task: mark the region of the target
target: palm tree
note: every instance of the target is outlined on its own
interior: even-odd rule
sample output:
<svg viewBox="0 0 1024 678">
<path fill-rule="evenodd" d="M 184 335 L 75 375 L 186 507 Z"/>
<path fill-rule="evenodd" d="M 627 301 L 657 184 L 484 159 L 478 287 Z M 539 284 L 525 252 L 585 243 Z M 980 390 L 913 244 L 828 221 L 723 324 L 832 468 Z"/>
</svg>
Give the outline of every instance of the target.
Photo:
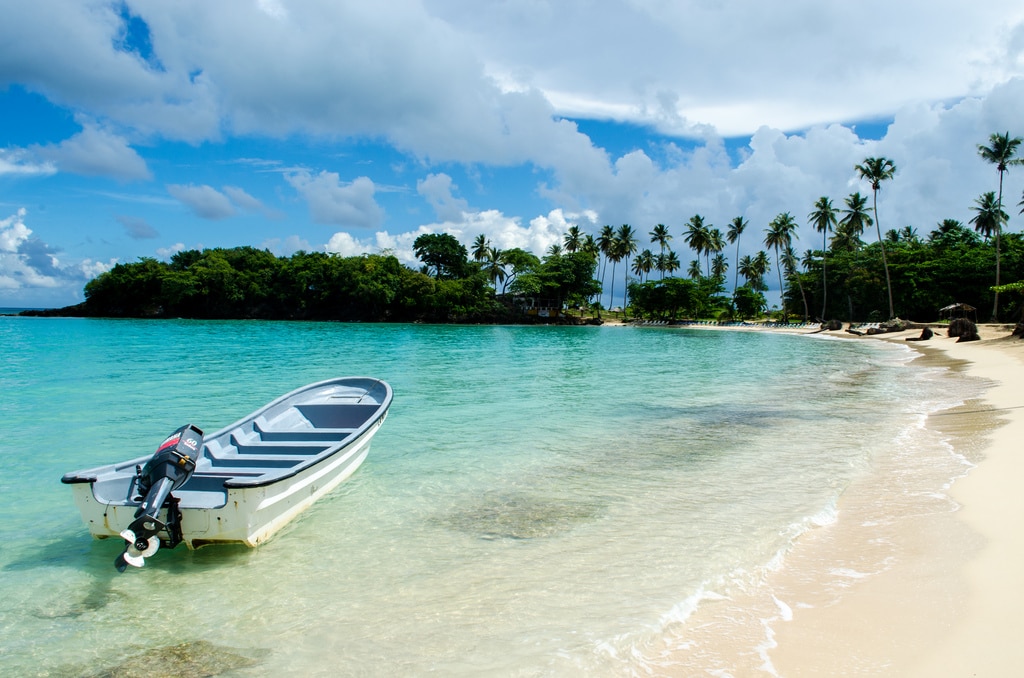
<svg viewBox="0 0 1024 678">
<path fill-rule="evenodd" d="M 734 284 L 733 293 L 735 296 L 735 291 L 737 286 L 739 273 L 739 265 L 738 267 L 739 257 L 740 237 L 748 225 L 748 222 L 744 220 L 742 216 L 734 217 L 727 230 L 726 237 L 730 244 L 736 244 L 736 255 L 735 260 L 737 264 L 734 277 Z"/>
<path fill-rule="evenodd" d="M 563 246 L 566 252 L 573 253 L 579 250 L 582 244 L 583 235 L 577 225 L 573 225 L 568 230 L 564 238 Z"/>
<path fill-rule="evenodd" d="M 553 243 L 548 249 L 545 256 L 556 258 L 562 256 L 563 251 L 561 245 L 557 243 Z"/>
<path fill-rule="evenodd" d="M 882 181 L 893 178 L 896 168 L 892 160 L 882 157 L 871 157 L 865 159 L 861 165 L 855 165 L 855 169 L 863 179 L 867 179 L 871 184 L 873 192 L 873 208 L 875 224 L 878 235 L 878 240 L 880 245 L 887 284 L 889 307 L 889 319 L 895 317 L 892 295 L 891 282 L 887 262 L 885 246 L 882 236 L 877 211 L 877 196 Z"/>
<path fill-rule="evenodd" d="M 827 235 L 837 224 L 837 209 L 833 207 L 830 198 L 822 195 L 814 205 L 814 210 L 808 216 L 809 222 L 823 237 L 822 260 L 822 276 L 823 292 L 821 321 L 825 321 L 827 317 L 827 270 L 826 266 L 827 252 Z"/>
<path fill-rule="evenodd" d="M 649 249 L 645 249 L 635 258 L 632 269 L 633 273 L 639 277 L 643 283 L 644 276 L 649 274 L 654 268 L 654 261 L 655 257 Z"/>
<path fill-rule="evenodd" d="M 1002 212 L 1002 202 L 1003 176 L 1010 166 L 1021 164 L 1021 159 L 1015 157 L 1018 148 L 1024 139 L 1017 137 L 1011 139 L 1008 131 L 1002 135 L 995 133 L 991 134 L 989 140 L 990 146 L 978 145 L 978 152 L 984 160 L 996 165 L 999 175 L 999 185 L 996 206 L 998 212 Z M 996 229 L 996 285 L 1000 285 L 1000 277 L 1001 223 L 998 223 Z M 995 292 L 991 322 L 997 322 L 999 292 Z"/>
<path fill-rule="evenodd" d="M 623 224 L 616 233 L 616 240 L 621 258 L 626 259 L 626 270 L 624 274 L 623 307 L 623 313 L 627 306 L 627 302 L 629 263 L 629 259 L 631 255 L 637 252 L 637 240 L 634 229 L 629 224 Z"/>
<path fill-rule="evenodd" d="M 755 281 L 759 290 L 763 291 L 767 289 L 763 279 L 765 275 L 769 272 L 771 267 L 769 258 L 764 250 L 760 250 L 754 258 L 752 264 L 755 277 Z"/>
<path fill-rule="evenodd" d="M 601 274 L 601 281 L 602 293 L 604 287 L 605 275 L 608 262 L 611 258 L 611 252 L 614 246 L 615 234 L 613 227 L 605 224 L 602 228 L 596 241 L 601 254 L 604 255 L 604 263 Z"/>
<path fill-rule="evenodd" d="M 473 242 L 472 254 L 475 260 L 479 262 L 484 260 L 487 256 L 490 245 L 484 234 L 479 234 Z"/>
<path fill-rule="evenodd" d="M 782 281 L 782 270 L 780 264 L 780 251 L 784 250 L 792 244 L 793 234 L 797 227 L 796 223 L 787 211 L 776 216 L 765 231 L 766 235 L 764 242 L 766 247 L 775 249 L 776 257 L 776 265 L 779 277 L 781 305 L 784 323 L 787 317 L 787 312 L 785 300 L 785 293 Z"/>
<path fill-rule="evenodd" d="M 756 271 L 753 258 L 749 255 L 745 255 L 737 261 L 737 274 L 743 275 L 747 284 L 751 283 L 756 275 Z"/>
<path fill-rule="evenodd" d="M 691 279 L 696 280 L 700 279 L 703 275 L 703 271 L 700 265 L 699 259 L 693 259 L 690 263 L 687 269 L 687 274 Z"/>
<path fill-rule="evenodd" d="M 691 249 L 697 254 L 698 260 L 704 252 L 708 242 L 709 233 L 702 216 L 698 215 L 694 215 L 687 223 L 687 229 L 684 235 L 684 239 Z"/>
<path fill-rule="evenodd" d="M 866 210 L 866 196 L 861 196 L 858 191 L 845 198 L 846 209 L 841 211 L 843 215 L 839 222 L 835 238 L 833 238 L 833 248 L 849 250 L 857 249 L 861 244 L 860 237 L 865 229 L 873 224 L 873 220 Z"/>
<path fill-rule="evenodd" d="M 726 256 L 720 253 L 712 259 L 711 268 L 711 272 L 712 276 L 720 280 L 724 283 L 725 276 L 729 267 Z"/>
<path fill-rule="evenodd" d="M 649 234 L 651 237 L 651 242 L 659 244 L 661 255 L 663 258 L 665 250 L 672 238 L 670 233 L 668 227 L 662 224 L 657 224 Z M 661 278 L 664 278 L 664 268 L 663 266 L 658 269 L 662 274 Z"/>
<path fill-rule="evenodd" d="M 782 262 L 785 267 L 787 275 L 796 281 L 802 298 L 805 312 L 804 315 L 804 323 L 808 321 L 809 312 L 806 297 L 799 274 L 797 258 L 792 246 L 787 246 L 782 258 Z"/>
<path fill-rule="evenodd" d="M 506 262 L 503 252 L 496 248 L 488 248 L 485 257 L 485 261 L 483 270 L 487 275 L 496 291 L 497 289 L 497 283 L 505 281 L 507 274 L 504 267 Z"/>
<path fill-rule="evenodd" d="M 681 268 L 681 264 L 677 255 L 674 251 L 670 250 L 664 255 L 663 264 L 663 270 L 670 275 Z"/>
<path fill-rule="evenodd" d="M 707 233 L 707 242 L 705 246 L 706 262 L 708 266 L 708 276 L 711 277 L 710 254 L 719 254 L 724 248 L 725 244 L 720 229 L 709 227 Z"/>
<path fill-rule="evenodd" d="M 995 192 L 989 191 L 975 200 L 976 206 L 970 209 L 978 213 L 970 221 L 974 226 L 975 230 L 987 239 L 1000 230 L 1002 224 L 1008 220 L 1008 214 L 1001 209 Z"/>
</svg>

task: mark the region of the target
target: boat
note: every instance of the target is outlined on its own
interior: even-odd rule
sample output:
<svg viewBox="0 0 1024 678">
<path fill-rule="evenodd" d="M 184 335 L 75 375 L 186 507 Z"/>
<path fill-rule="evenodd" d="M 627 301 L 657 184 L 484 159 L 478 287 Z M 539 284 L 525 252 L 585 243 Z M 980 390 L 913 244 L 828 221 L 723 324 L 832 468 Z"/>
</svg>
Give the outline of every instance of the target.
<svg viewBox="0 0 1024 678">
<path fill-rule="evenodd" d="M 125 550 L 114 562 L 121 573 L 130 565 L 139 567 L 162 547 L 171 549 L 183 542 L 190 550 L 213 544 L 243 544 L 252 548 L 266 541 L 294 518 L 350 476 L 366 459 L 372 439 L 386 418 L 394 393 L 386 382 L 370 377 L 342 377 L 314 383 L 287 393 L 244 418 L 206 437 L 193 423 L 180 427 L 160 444 L 153 455 L 65 474 L 61 481 L 71 486 L 76 504 L 90 533 L 99 540 L 118 536 L 125 540 Z"/>
</svg>

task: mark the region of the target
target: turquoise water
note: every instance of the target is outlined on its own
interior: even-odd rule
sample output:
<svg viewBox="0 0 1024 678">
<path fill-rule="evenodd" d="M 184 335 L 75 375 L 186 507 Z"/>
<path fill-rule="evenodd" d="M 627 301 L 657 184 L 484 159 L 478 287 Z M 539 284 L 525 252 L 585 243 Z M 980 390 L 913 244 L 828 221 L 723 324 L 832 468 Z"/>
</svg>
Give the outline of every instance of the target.
<svg viewBox="0 0 1024 678">
<path fill-rule="evenodd" d="M 645 328 L 446 326 L 0 318 L 0 617 L 0 671 L 5 675 L 90 675 L 144 668 L 153 676 L 172 665 L 165 648 L 186 644 L 192 661 L 212 663 L 219 675 L 330 675 L 559 676 L 642 675 L 700 662 L 724 675 L 743 669 L 698 643 L 685 622 L 693 610 L 737 587 L 755 588 L 804 531 L 834 522 L 838 498 L 857 479 L 927 464 L 947 480 L 962 468 L 951 449 L 919 433 L 925 415 L 968 398 L 972 386 L 943 370 L 914 365 L 905 347 L 774 334 Z M 117 575 L 112 564 L 122 545 L 90 539 L 60 478 L 67 471 L 146 454 L 183 422 L 214 431 L 288 390 L 340 374 L 375 376 L 392 383 L 396 400 L 365 464 L 351 479 L 258 550 L 224 547 L 159 552 L 144 568 Z"/>
</svg>

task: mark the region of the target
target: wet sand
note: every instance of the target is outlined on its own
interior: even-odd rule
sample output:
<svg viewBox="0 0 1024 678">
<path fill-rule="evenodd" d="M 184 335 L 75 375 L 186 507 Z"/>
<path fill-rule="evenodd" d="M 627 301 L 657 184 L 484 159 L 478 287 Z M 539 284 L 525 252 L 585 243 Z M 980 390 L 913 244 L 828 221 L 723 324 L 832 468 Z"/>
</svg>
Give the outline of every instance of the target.
<svg viewBox="0 0 1024 678">
<path fill-rule="evenodd" d="M 1018 676 L 1024 663 L 1024 385 L 1024 341 L 1009 337 L 1009 326 L 980 326 L 982 341 L 961 343 L 937 333 L 931 340 L 906 344 L 921 352 L 922 363 L 943 366 L 983 380 L 986 386 L 981 397 L 958 408 L 929 417 L 921 434 L 947 440 L 965 461 L 963 476 L 944 489 L 940 471 L 936 472 L 937 492 L 902 494 L 895 478 L 892 486 L 850 488 L 840 504 L 840 518 L 835 524 L 805 534 L 770 583 L 777 610 L 766 625 L 768 640 L 762 650 L 758 667 L 735 675 L 824 676 Z M 918 336 L 920 329 L 898 333 L 859 337 L 842 332 L 829 333 L 857 340 L 899 341 Z M 926 464 L 915 472 L 924 479 L 930 471 Z M 756 606 L 765 614 L 765 601 L 750 601 Z M 741 652 L 742 642 L 724 641 Z"/>
</svg>

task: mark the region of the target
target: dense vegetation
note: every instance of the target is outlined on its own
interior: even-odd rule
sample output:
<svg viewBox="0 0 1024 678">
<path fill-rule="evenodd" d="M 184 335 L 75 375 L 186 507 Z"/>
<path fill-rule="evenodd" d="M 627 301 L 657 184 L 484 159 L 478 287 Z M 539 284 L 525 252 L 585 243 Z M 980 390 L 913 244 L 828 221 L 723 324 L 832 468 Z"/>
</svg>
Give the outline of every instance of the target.
<svg viewBox="0 0 1024 678">
<path fill-rule="evenodd" d="M 602 291 L 607 289 L 615 307 L 618 263 L 622 263 L 621 309 L 627 316 L 663 320 L 686 318 L 744 319 L 762 316 L 767 309 L 765 279 L 774 268 L 782 294 L 782 309 L 771 309 L 785 320 L 794 315 L 803 319 L 882 320 L 894 317 L 921 321 L 934 320 L 942 307 L 959 302 L 975 307 L 983 320 L 1016 320 L 1021 314 L 1021 290 L 1014 282 L 1024 280 L 1024 237 L 1003 231 L 1009 217 L 1003 209 L 1002 182 L 1006 170 L 1022 162 L 1013 156 L 1024 139 L 993 133 L 987 146 L 978 146 L 980 158 L 997 166 L 1000 190 L 980 195 L 974 205 L 973 230 L 952 219 L 943 220 L 925 239 L 912 226 L 881 231 L 877 198 L 884 182 L 894 178 L 897 166 L 888 158 L 867 158 L 853 169 L 872 186 L 871 204 L 857 191 L 846 198 L 842 209 L 825 196 L 818 198 L 806 220 L 821 236 L 821 247 L 797 255 L 794 249 L 798 224 L 789 212 L 781 213 L 764 229 L 763 250 L 752 256 L 739 257 L 741 238 L 750 225 L 741 217 L 734 218 L 724 234 L 696 214 L 688 220 L 681 238 L 696 255 L 681 278 L 674 275 L 681 266 L 669 227 L 659 223 L 648 234 L 657 251 L 639 250 L 639 238 L 632 226 L 604 226 L 596 237 L 574 226 L 541 258 L 521 249 L 497 250 L 481 235 L 473 242 L 472 261 L 466 248 L 449 234 L 425 234 L 416 239 L 413 250 L 423 265 L 417 272 L 387 253 L 349 257 L 302 252 L 286 258 L 249 247 L 179 252 L 167 264 L 151 258 L 117 266 L 86 284 L 84 304 L 61 311 L 94 316 L 299 319 L 366 321 L 509 322 L 525 320 L 528 307 L 569 307 L 600 316 Z M 736 245 L 730 294 L 726 242 Z M 860 237 L 873 226 L 877 240 L 869 245 Z M 999 292 L 1010 293 L 1011 304 L 999 306 Z"/>
<path fill-rule="evenodd" d="M 386 253 L 344 257 L 323 253 L 298 252 L 290 257 L 277 257 L 269 252 L 248 247 L 184 251 L 174 255 L 168 264 L 147 258 L 134 263 L 120 264 L 85 285 L 86 301 L 74 310 L 84 315 L 110 317 L 176 317 L 240 319 L 287 319 L 373 321 L 495 322 L 513 320 L 523 316 L 515 301 L 527 299 L 526 294 L 547 297 L 560 304 L 575 303 L 596 293 L 592 280 L 595 262 L 584 255 L 547 256 L 543 261 L 529 255 L 513 286 L 514 295 L 497 296 L 483 265 L 468 260 L 465 248 L 449 235 L 424 236 L 416 242 L 425 270 L 415 271 L 401 264 L 396 257 Z"/>
</svg>

